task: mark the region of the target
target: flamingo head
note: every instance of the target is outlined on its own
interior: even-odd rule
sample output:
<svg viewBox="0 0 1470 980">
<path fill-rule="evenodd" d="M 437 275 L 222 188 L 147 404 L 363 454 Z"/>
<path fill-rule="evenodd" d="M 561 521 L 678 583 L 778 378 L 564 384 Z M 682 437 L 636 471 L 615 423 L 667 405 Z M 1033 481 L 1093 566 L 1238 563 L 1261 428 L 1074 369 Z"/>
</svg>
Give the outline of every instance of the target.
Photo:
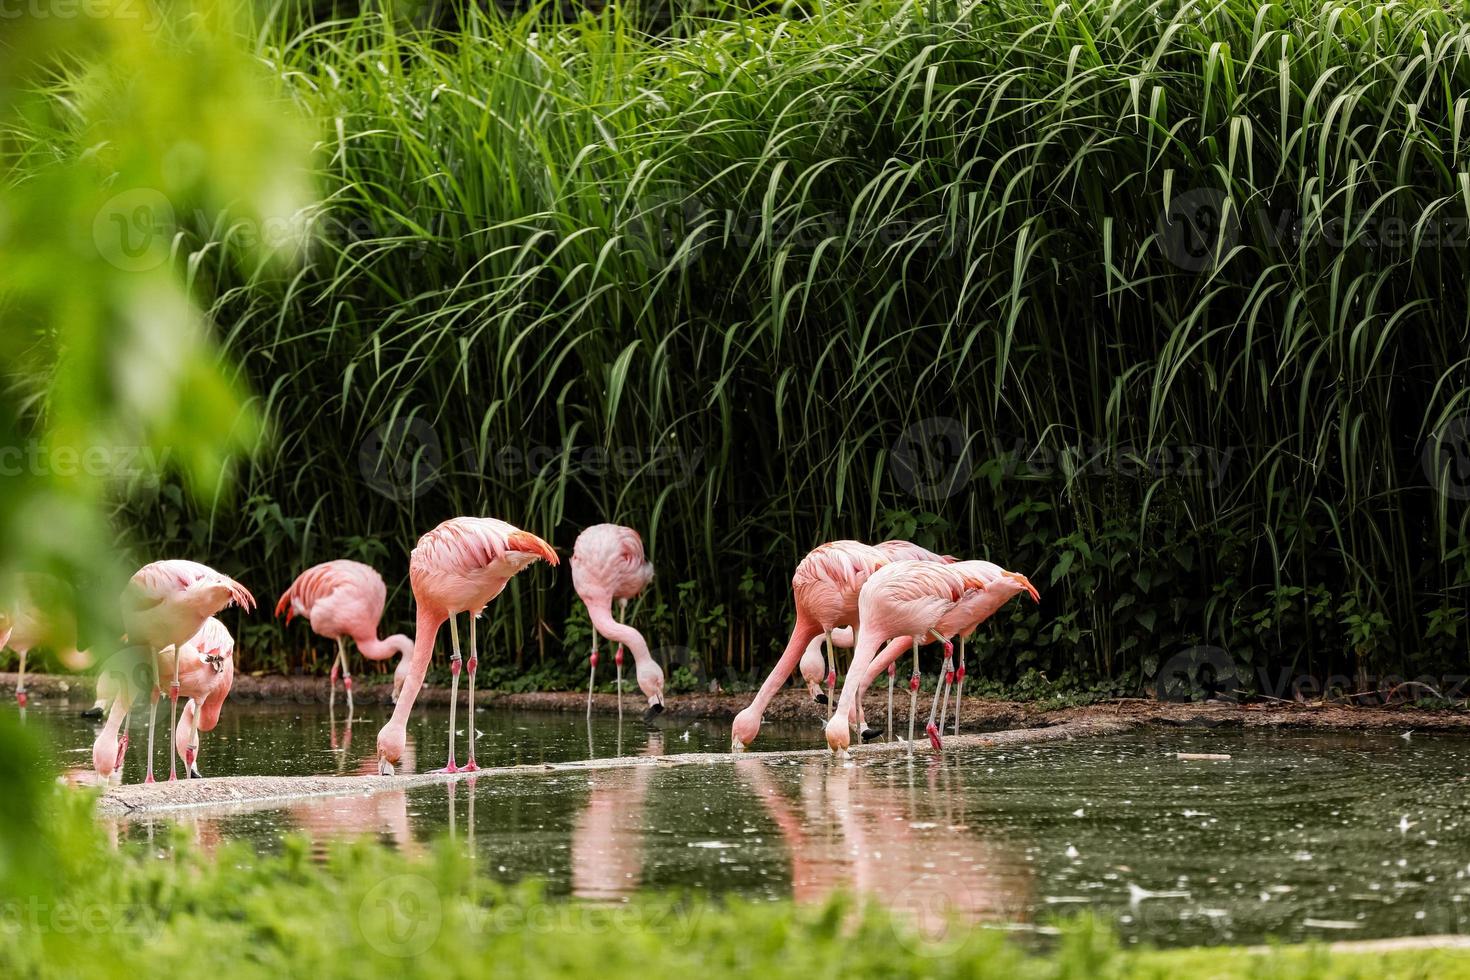
<svg viewBox="0 0 1470 980">
<path fill-rule="evenodd" d="M 731 751 L 736 752 L 745 751 L 758 735 L 761 723 L 760 715 L 752 707 L 748 707 L 737 714 L 732 724 L 732 734 Z"/>
<path fill-rule="evenodd" d="M 839 755 L 846 752 L 850 745 L 851 739 L 851 721 L 847 713 L 838 711 L 825 726 L 825 734 L 828 747 L 835 753 Z"/>
<path fill-rule="evenodd" d="M 118 758 L 118 739 L 116 733 L 105 726 L 94 742 L 92 757 L 94 771 L 101 777 L 106 778 L 111 776 L 116 766 Z"/>
<path fill-rule="evenodd" d="M 404 727 L 391 721 L 380 730 L 377 739 L 378 770 L 380 775 L 394 776 L 395 766 L 399 764 L 405 748 L 406 736 Z"/>
<path fill-rule="evenodd" d="M 1026 592 L 1030 595 L 1034 602 L 1039 603 L 1040 599 L 1039 593 L 1026 576 L 1019 573 L 1006 571 L 1003 575 L 1013 588 L 1016 593 Z"/>
<path fill-rule="evenodd" d="M 647 698 L 649 706 L 644 715 L 644 721 L 649 722 L 664 710 L 664 674 L 659 664 L 650 657 L 637 665 L 636 675 L 639 688 Z"/>
</svg>

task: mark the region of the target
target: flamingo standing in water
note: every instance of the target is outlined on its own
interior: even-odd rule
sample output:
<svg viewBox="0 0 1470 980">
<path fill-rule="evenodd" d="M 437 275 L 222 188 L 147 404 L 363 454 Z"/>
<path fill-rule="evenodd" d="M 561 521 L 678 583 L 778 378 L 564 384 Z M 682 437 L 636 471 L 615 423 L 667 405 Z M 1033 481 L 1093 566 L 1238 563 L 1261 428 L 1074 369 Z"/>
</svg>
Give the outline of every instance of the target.
<svg viewBox="0 0 1470 980">
<path fill-rule="evenodd" d="M 200 731 L 212 731 L 217 725 L 222 707 L 232 687 L 234 641 L 225 624 L 210 616 L 190 640 L 180 647 L 169 646 L 157 654 L 155 667 L 160 675 L 177 673 L 178 694 L 186 700 L 173 735 L 174 746 L 179 759 L 183 761 L 187 778 L 203 778 L 197 766 Z M 134 694 L 124 679 L 105 673 L 98 680 L 98 697 L 107 707 L 107 720 L 93 745 L 93 768 L 104 779 L 120 774 L 128 740 L 124 727 Z M 181 651 L 175 664 L 175 651 Z"/>
<path fill-rule="evenodd" d="M 336 656 L 331 670 L 329 704 L 334 703 L 337 678 L 340 670 L 346 692 L 349 714 L 353 708 L 353 687 L 344 640 L 350 637 L 366 660 L 382 661 L 400 653 L 401 659 L 394 676 L 393 697 L 396 702 L 406 675 L 405 666 L 413 649 L 413 640 L 403 634 L 395 634 L 379 640 L 378 633 L 387 593 L 383 579 L 375 569 L 361 562 L 342 559 L 318 564 L 301 573 L 280 599 L 275 609 L 276 617 L 285 612 L 287 624 L 296 615 L 307 616 L 313 633 L 336 642 Z"/>
<path fill-rule="evenodd" d="M 637 629 L 612 617 L 611 604 L 614 599 L 619 600 L 621 617 L 625 620 L 627 602 L 641 593 L 654 576 L 653 566 L 645 558 L 643 544 L 637 530 L 614 524 L 600 524 L 588 528 L 579 535 L 574 545 L 571 566 L 574 588 L 586 606 L 594 628 L 589 685 L 588 710 L 590 715 L 592 690 L 597 662 L 596 638 L 598 634 L 618 643 L 615 656 L 620 694 L 624 644 L 633 652 L 638 685 L 649 701 L 643 717 L 646 724 L 663 711 L 664 673 L 650 653 L 645 639 Z"/>
<path fill-rule="evenodd" d="M 861 625 L 850 671 L 845 679 L 835 715 L 827 724 L 825 737 L 833 752 L 845 752 L 850 743 L 850 719 L 855 703 L 860 703 L 872 662 L 882 641 L 902 636 L 914 637 L 915 669 L 910 682 L 911 699 L 909 742 L 913 740 L 919 675 L 917 651 L 923 637 L 930 635 L 941 620 L 969 591 L 982 589 L 985 583 L 971 574 L 956 570 L 958 566 L 922 560 L 900 560 L 885 565 L 870 576 L 862 588 L 859 600 L 859 614 Z M 946 640 L 946 658 L 951 644 Z"/>
<path fill-rule="evenodd" d="M 28 699 L 25 686 L 26 657 L 32 649 L 42 646 L 53 648 L 59 661 L 70 670 L 82 670 L 90 665 L 90 654 L 77 650 L 75 617 L 71 611 L 71 595 L 66 586 L 58 580 L 46 575 L 30 573 L 15 576 L 4 607 L 0 607 L 0 651 L 8 647 L 18 656 L 18 678 L 15 696 L 18 706 L 27 707 Z"/>
<path fill-rule="evenodd" d="M 148 741 L 147 783 L 153 782 L 153 762 L 157 703 L 160 693 L 159 655 L 166 647 L 183 645 L 201 630 L 206 620 L 234 603 L 247 612 L 254 610 L 255 601 L 250 592 L 238 582 L 203 564 L 186 560 L 163 560 L 146 565 L 133 575 L 121 596 L 123 621 L 128 637 L 146 648 L 152 673 Z M 174 674 L 169 690 L 171 705 L 170 732 L 177 725 L 177 703 L 180 690 L 179 666 L 181 658 L 174 657 L 172 663 Z M 170 780 L 177 779 L 174 753 L 170 752 Z"/>
<path fill-rule="evenodd" d="M 840 540 L 819 546 L 802 559 L 793 575 L 792 586 L 796 607 L 796 622 L 785 650 L 751 703 L 735 717 L 732 726 L 732 751 L 743 751 L 757 738 L 764 709 L 797 667 L 802 652 L 815 637 L 830 635 L 838 626 L 856 626 L 858 622 L 858 594 L 867 578 L 888 562 L 887 556 L 874 547 L 850 540 Z M 829 683 L 835 683 L 835 660 L 829 651 Z"/>
<path fill-rule="evenodd" d="M 455 616 L 461 612 L 470 612 L 469 704 L 469 756 L 465 772 L 479 769 L 475 762 L 474 680 L 477 667 L 475 620 L 489 602 L 498 596 L 512 577 L 539 559 L 558 566 L 559 558 L 547 541 L 498 519 L 463 517 L 447 520 L 421 537 L 410 557 L 410 579 L 417 607 L 415 642 L 401 691 L 391 717 L 377 736 L 379 774 L 391 775 L 405 748 L 407 722 L 431 660 L 439 627 L 449 619 L 452 644 L 448 763 L 443 772 L 460 772 L 455 761 L 455 717 L 461 657 Z"/>
</svg>

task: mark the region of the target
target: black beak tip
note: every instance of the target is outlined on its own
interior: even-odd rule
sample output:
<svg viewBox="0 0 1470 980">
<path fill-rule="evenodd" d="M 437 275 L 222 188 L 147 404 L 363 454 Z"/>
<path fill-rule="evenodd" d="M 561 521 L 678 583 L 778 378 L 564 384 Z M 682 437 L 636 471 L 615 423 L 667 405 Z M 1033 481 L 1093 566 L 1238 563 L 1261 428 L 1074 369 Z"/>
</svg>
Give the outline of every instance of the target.
<svg viewBox="0 0 1470 980">
<path fill-rule="evenodd" d="M 881 728 L 870 728 L 864 728 L 861 734 L 861 738 L 864 744 L 875 740 L 882 736 L 883 732 Z"/>
<path fill-rule="evenodd" d="M 188 778 L 193 779 L 202 779 L 204 778 L 198 768 L 194 767 L 189 770 L 188 774 Z"/>
<path fill-rule="evenodd" d="M 103 710 L 99 707 L 91 707 L 80 712 L 80 717 L 86 719 L 99 720 L 103 718 Z"/>
<path fill-rule="evenodd" d="M 664 711 L 664 706 L 660 702 L 649 706 L 642 716 L 645 723 L 650 723 Z"/>
<path fill-rule="evenodd" d="M 824 705 L 828 703 L 828 699 L 825 692 L 819 692 L 814 695 L 814 702 L 821 705 Z"/>
</svg>

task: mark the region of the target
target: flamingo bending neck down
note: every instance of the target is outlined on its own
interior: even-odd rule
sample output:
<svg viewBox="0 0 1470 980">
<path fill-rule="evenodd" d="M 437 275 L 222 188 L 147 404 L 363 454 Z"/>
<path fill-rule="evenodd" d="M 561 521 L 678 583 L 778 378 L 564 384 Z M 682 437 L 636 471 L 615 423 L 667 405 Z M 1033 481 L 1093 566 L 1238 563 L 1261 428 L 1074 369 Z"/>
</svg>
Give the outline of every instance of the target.
<svg viewBox="0 0 1470 980">
<path fill-rule="evenodd" d="M 586 606 L 594 629 L 591 659 L 588 706 L 589 714 L 597 657 L 596 639 L 599 634 L 618 644 L 615 656 L 620 694 L 623 651 L 625 644 L 633 653 L 638 683 L 648 702 L 643 721 L 649 722 L 664 710 L 664 673 L 650 654 L 646 640 L 635 627 L 613 619 L 611 605 L 613 599 L 620 601 L 624 620 L 628 600 L 637 597 L 654 577 L 653 565 L 646 560 L 641 538 L 635 529 L 613 524 L 600 524 L 588 528 L 579 535 L 574 545 L 571 566 L 574 588 Z"/>
<path fill-rule="evenodd" d="M 160 695 L 159 655 L 167 646 L 180 647 L 198 633 L 208 619 L 233 603 L 248 612 L 254 609 L 255 601 L 251 593 L 236 581 L 203 564 L 185 560 L 165 560 L 146 565 L 132 576 L 121 597 L 124 626 L 131 640 L 147 648 L 152 671 L 146 782 L 153 782 L 153 763 L 157 702 Z M 173 659 L 174 675 L 169 690 L 171 708 L 170 732 L 177 726 L 177 704 L 180 690 L 179 657 Z M 174 753 L 170 752 L 170 780 L 177 779 Z"/>
<path fill-rule="evenodd" d="M 431 661 L 439 626 L 449 619 L 452 645 L 448 760 L 444 772 L 460 772 L 455 761 L 455 717 L 461 660 L 459 639 L 454 617 L 461 612 L 470 613 L 469 703 L 468 760 L 465 771 L 478 770 L 475 760 L 474 682 L 477 666 L 475 619 L 517 573 L 540 559 L 557 566 L 560 559 L 547 541 L 495 518 L 460 517 L 447 520 L 421 537 L 410 557 L 410 578 L 417 608 L 414 646 L 405 671 L 405 677 L 392 715 L 376 738 L 379 774 L 392 775 L 405 750 L 407 722 Z"/>
<path fill-rule="evenodd" d="M 819 546 L 803 558 L 791 579 L 796 608 L 796 620 L 786 648 L 749 706 L 737 714 L 732 725 L 732 751 L 744 751 L 758 735 L 764 710 L 795 669 L 805 648 L 816 637 L 828 635 L 839 626 L 856 626 L 858 622 L 857 595 L 868 577 L 887 563 L 886 555 L 874 547 L 853 540 L 840 540 Z M 829 681 L 834 682 L 835 660 L 829 651 Z"/>
<path fill-rule="evenodd" d="M 915 670 L 910 683 L 910 744 L 913 740 L 914 719 L 917 711 L 918 648 L 923 638 L 931 633 L 941 620 L 968 591 L 983 588 L 984 583 L 970 575 L 955 570 L 957 566 L 922 560 L 900 560 L 888 564 L 871 575 L 862 588 L 859 602 L 861 626 L 851 668 L 845 680 L 835 714 L 826 727 L 826 737 L 829 747 L 836 752 L 845 752 L 850 744 L 850 714 L 864 692 L 872 663 L 881 642 L 903 636 L 914 637 Z"/>
<path fill-rule="evenodd" d="M 413 649 L 413 640 L 404 634 L 396 634 L 380 639 L 378 632 L 387 594 L 383 579 L 375 569 L 361 562 L 339 559 L 318 564 L 304 571 L 282 595 L 275 609 L 276 617 L 285 612 L 287 624 L 296 615 L 307 617 L 313 633 L 336 642 L 336 654 L 330 676 L 329 706 L 334 703 L 337 677 L 340 671 L 347 696 L 349 715 L 353 708 L 353 685 L 344 641 L 350 637 L 366 660 L 383 661 L 399 653 L 402 657 L 394 678 L 393 697 L 395 702 L 406 674 L 402 669 Z"/>
</svg>

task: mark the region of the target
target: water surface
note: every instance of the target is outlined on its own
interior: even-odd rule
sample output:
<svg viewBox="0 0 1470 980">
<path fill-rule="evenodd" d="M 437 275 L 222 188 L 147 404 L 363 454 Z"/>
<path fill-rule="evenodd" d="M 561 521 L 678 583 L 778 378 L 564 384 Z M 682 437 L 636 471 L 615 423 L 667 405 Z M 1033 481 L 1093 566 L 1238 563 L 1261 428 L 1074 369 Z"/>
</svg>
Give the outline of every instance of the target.
<svg viewBox="0 0 1470 980">
<path fill-rule="evenodd" d="M 366 797 L 319 799 L 179 819 L 206 846 L 233 839 L 273 852 L 287 832 L 303 832 L 323 848 L 340 837 L 366 835 L 413 853 L 447 832 L 484 873 L 505 880 L 544 878 L 552 894 L 618 902 L 644 890 L 687 890 L 817 902 L 836 889 L 856 892 L 911 914 L 927 928 L 942 931 L 947 913 L 1021 933 L 1046 933 L 1057 918 L 1087 907 L 1113 920 L 1126 941 L 1167 945 L 1344 939 L 1461 932 L 1470 888 L 1469 740 L 1454 736 L 1330 735 L 1168 729 L 1022 747 L 854 759 L 742 760 L 705 765 L 489 778 Z M 209 772 L 258 771 L 262 758 L 293 772 L 357 771 L 371 766 L 373 737 L 387 709 L 360 711 L 351 745 L 335 752 L 316 708 L 235 706 L 233 725 L 205 749 Z M 586 758 L 588 727 L 580 716 L 481 712 L 480 762 L 497 764 Z M 622 752 L 656 754 L 725 748 L 727 724 L 667 722 L 650 732 L 630 713 L 621 730 Z M 443 711 L 425 709 L 414 730 L 420 766 L 441 764 Z M 810 727 L 762 729 L 762 748 L 811 747 L 819 740 L 815 716 Z M 592 755 L 619 750 L 616 719 L 597 718 L 591 727 Z M 165 840 L 159 820 L 115 824 L 121 838 Z M 91 727 L 54 714 L 46 720 L 60 732 L 83 737 Z M 1229 753 L 1226 762 L 1179 762 L 1180 752 Z"/>
</svg>

